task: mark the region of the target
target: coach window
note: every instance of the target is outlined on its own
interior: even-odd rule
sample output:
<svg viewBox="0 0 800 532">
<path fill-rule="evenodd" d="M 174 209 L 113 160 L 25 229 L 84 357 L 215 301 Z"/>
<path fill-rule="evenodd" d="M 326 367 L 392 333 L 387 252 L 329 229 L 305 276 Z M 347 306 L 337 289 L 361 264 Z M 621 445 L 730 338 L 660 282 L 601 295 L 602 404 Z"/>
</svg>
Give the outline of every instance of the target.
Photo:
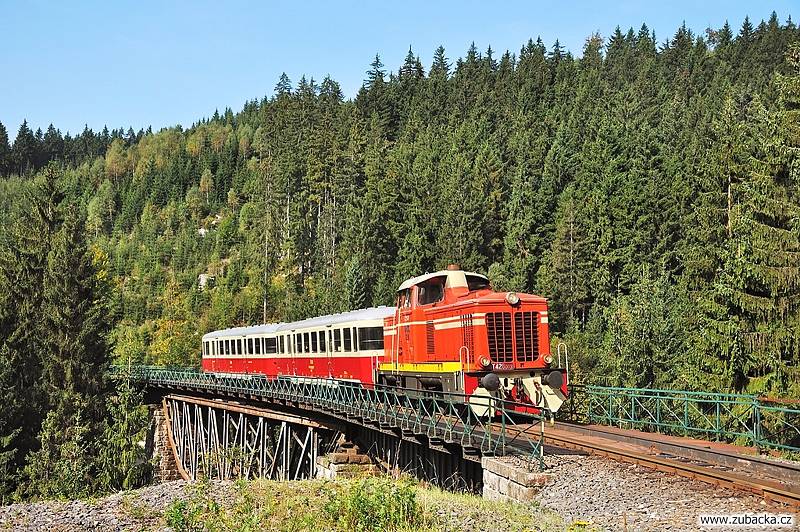
<svg viewBox="0 0 800 532">
<path fill-rule="evenodd" d="M 309 333 L 307 333 L 309 332 L 303 333 L 303 348 L 305 353 L 309 353 L 311 350 L 311 346 L 309 338 Z"/>
<path fill-rule="evenodd" d="M 316 353 L 318 352 L 318 336 L 317 332 L 312 332 L 310 333 L 311 339 L 311 352 Z"/>
<path fill-rule="evenodd" d="M 224 354 L 226 355 L 230 355 L 230 349 L 229 340 L 225 340 L 224 343 Z"/>
<path fill-rule="evenodd" d="M 428 305 L 442 300 L 444 293 L 444 285 L 446 280 L 446 276 L 440 276 L 428 280 L 418 285 L 418 301 L 420 305 Z"/>
<path fill-rule="evenodd" d="M 224 355 L 225 353 L 224 348 L 224 344 L 222 340 L 218 340 L 217 343 L 217 354 L 220 355 Z"/>
<path fill-rule="evenodd" d="M 320 331 L 319 334 L 319 342 L 320 352 L 323 353 L 326 351 L 326 331 Z"/>
<path fill-rule="evenodd" d="M 357 332 L 357 328 L 353 327 L 352 330 L 352 336 L 353 350 L 355 351 L 359 350 L 358 336 Z"/>
<path fill-rule="evenodd" d="M 268 354 L 273 354 L 277 353 L 277 349 L 278 339 L 276 338 L 266 338 L 266 348 L 265 353 Z"/>
<path fill-rule="evenodd" d="M 261 354 L 262 350 L 261 348 L 262 346 L 263 339 L 261 338 L 256 338 L 254 342 L 254 347 L 255 349 L 254 354 L 258 354 L 257 355 Z"/>
<path fill-rule="evenodd" d="M 359 328 L 358 332 L 359 334 L 359 350 L 380 350 L 384 348 L 384 344 L 383 327 L 367 327 L 365 328 Z"/>
<path fill-rule="evenodd" d="M 297 354 L 302 352 L 302 338 L 301 340 L 302 334 L 300 333 L 295 333 L 294 335 L 293 354 Z"/>
<path fill-rule="evenodd" d="M 247 354 L 254 354 L 255 350 L 254 351 L 253 339 L 248 337 L 247 342 Z"/>
<path fill-rule="evenodd" d="M 284 337 L 282 334 L 279 338 L 279 352 L 282 354 L 284 354 Z"/>
<path fill-rule="evenodd" d="M 343 331 L 344 335 L 344 351 L 349 353 L 352 349 L 351 338 L 351 329 L 346 327 Z"/>
<path fill-rule="evenodd" d="M 340 352 L 342 350 L 341 331 L 340 329 L 335 329 L 333 332 L 334 351 Z"/>
<path fill-rule="evenodd" d="M 236 353 L 237 355 L 241 355 L 243 354 L 242 341 L 241 339 L 237 339 L 236 342 Z"/>
</svg>

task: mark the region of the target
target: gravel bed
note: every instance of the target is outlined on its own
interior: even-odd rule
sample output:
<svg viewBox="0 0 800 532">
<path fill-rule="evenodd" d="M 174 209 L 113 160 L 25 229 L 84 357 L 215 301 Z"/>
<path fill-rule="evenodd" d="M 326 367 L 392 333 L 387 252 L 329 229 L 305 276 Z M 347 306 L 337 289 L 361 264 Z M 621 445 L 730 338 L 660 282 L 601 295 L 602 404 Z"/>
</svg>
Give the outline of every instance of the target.
<svg viewBox="0 0 800 532">
<path fill-rule="evenodd" d="M 611 531 L 624 530 L 670 530 L 675 531 L 698 530 L 697 518 L 699 514 L 771 513 L 778 514 L 793 513 L 783 506 L 770 506 L 761 498 L 738 491 L 715 487 L 709 484 L 651 470 L 635 464 L 629 464 L 559 449 L 547 449 L 545 460 L 553 480 L 536 496 L 539 504 L 561 515 L 567 523 L 588 522 L 598 528 Z M 726 528 L 714 527 L 706 530 L 722 531 Z M 731 528 L 740 531 L 747 528 Z"/>
<path fill-rule="evenodd" d="M 0 531 L 13 530 L 37 531 L 41 530 L 58 531 L 110 531 L 156 529 L 161 525 L 161 514 L 176 498 L 185 498 L 188 482 L 180 480 L 152 486 L 133 491 L 116 494 L 100 499 L 65 501 L 47 501 L 35 503 L 20 503 L 7 506 L 0 506 Z M 225 491 L 221 483 L 212 488 L 222 496 Z"/>
</svg>

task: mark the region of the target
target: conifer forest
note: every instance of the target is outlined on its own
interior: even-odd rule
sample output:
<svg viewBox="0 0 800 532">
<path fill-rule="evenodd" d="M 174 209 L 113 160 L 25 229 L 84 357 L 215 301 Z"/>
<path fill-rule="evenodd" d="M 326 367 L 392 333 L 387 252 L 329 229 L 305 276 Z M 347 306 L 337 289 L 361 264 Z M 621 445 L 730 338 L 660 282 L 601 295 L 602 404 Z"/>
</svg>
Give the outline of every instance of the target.
<svg viewBox="0 0 800 532">
<path fill-rule="evenodd" d="M 762 22 L 750 21 L 697 32 L 682 25 L 671 35 L 655 35 L 646 25 L 588 37 L 580 54 L 569 54 L 560 44 L 531 40 L 512 51 L 436 49 L 432 64 L 423 64 L 412 48 L 401 65 L 384 65 L 379 56 L 365 59 L 365 79 L 356 96 L 347 99 L 334 78 L 280 78 L 266 96 L 182 126 L 153 130 L 107 129 L 63 135 L 56 125 L 35 132 L 26 122 L 14 133 L 0 125 L 0 432 L 0 499 L 66 496 L 135 485 L 148 475 L 134 442 L 147 422 L 135 389 L 114 389 L 103 373 L 109 363 L 199 366 L 202 334 L 230 326 L 284 321 L 394 302 L 394 291 L 404 279 L 453 264 L 488 275 L 495 289 L 537 293 L 549 298 L 552 341 L 568 344 L 574 381 L 607 385 L 749 393 L 777 397 L 800 397 L 800 28 L 773 15 Z"/>
</svg>

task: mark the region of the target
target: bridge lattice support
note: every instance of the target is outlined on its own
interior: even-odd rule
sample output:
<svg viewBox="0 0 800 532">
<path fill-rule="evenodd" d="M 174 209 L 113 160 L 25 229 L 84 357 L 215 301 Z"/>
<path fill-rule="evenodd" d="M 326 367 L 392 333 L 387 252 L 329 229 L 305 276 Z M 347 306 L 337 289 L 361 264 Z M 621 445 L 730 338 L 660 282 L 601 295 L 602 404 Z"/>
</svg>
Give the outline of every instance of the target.
<svg viewBox="0 0 800 532">
<path fill-rule="evenodd" d="M 312 420 L 232 403 L 213 401 L 191 397 L 169 395 L 163 399 L 163 408 L 168 420 L 169 435 L 181 475 L 188 480 L 203 478 L 223 479 L 260 477 L 278 480 L 296 480 L 315 477 L 317 456 L 321 447 L 328 447 L 335 437 L 335 432 Z"/>
</svg>

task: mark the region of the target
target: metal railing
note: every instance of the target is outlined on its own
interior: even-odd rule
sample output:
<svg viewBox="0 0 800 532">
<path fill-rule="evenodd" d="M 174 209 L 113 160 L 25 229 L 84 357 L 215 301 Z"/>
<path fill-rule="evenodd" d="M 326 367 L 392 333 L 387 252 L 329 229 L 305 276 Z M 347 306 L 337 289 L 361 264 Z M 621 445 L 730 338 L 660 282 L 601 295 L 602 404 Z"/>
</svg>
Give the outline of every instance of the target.
<svg viewBox="0 0 800 532">
<path fill-rule="evenodd" d="M 536 465 L 543 470 L 543 420 L 537 416 L 519 411 L 520 404 L 489 397 L 481 398 L 483 408 L 496 415 L 479 416 L 467 405 L 468 395 L 439 392 L 423 392 L 384 386 L 368 386 L 353 382 L 330 379 L 281 376 L 221 374 L 207 373 L 192 369 L 149 366 L 118 366 L 111 369 L 112 376 L 129 378 L 133 381 L 151 386 L 195 390 L 210 393 L 241 394 L 276 401 L 286 401 L 336 417 L 398 429 L 404 434 L 422 435 L 430 440 L 461 445 L 466 455 L 473 452 L 479 455 L 499 455 L 513 454 L 527 458 L 531 469 Z"/>
<path fill-rule="evenodd" d="M 570 404 L 560 412 L 562 418 L 585 423 L 599 424 L 646 431 L 751 445 L 760 449 L 775 449 L 800 453 L 800 408 L 794 405 L 751 395 L 696 392 L 689 391 L 573 385 L 570 389 Z"/>
</svg>

